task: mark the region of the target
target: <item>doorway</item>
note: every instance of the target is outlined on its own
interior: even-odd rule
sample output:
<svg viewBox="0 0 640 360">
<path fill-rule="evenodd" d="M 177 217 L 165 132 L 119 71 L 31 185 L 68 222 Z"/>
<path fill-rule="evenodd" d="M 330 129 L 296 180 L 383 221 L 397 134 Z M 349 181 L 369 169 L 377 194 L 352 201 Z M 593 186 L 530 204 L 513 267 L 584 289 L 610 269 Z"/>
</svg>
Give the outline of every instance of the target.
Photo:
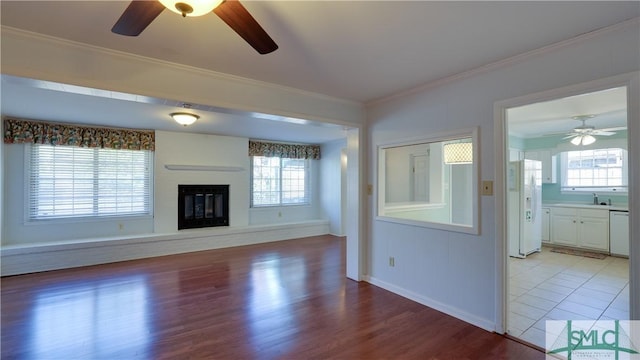
<svg viewBox="0 0 640 360">
<path fill-rule="evenodd" d="M 627 119 L 627 102 L 629 77 L 619 77 L 564 89 L 560 89 L 496 103 L 496 129 L 501 138 L 500 151 L 503 162 L 497 165 L 497 205 L 500 221 L 498 234 L 502 241 L 499 253 L 503 261 L 500 315 L 504 332 L 540 347 L 544 347 L 544 320 L 597 319 L 631 319 L 633 305 L 634 277 L 629 270 L 629 259 L 610 256 L 610 248 L 597 250 L 592 244 L 578 244 L 575 248 L 562 244 L 555 244 L 553 226 L 541 226 L 540 248 L 521 258 L 510 257 L 512 242 L 510 238 L 519 232 L 524 222 L 533 215 L 509 198 L 509 192 L 516 189 L 513 178 L 508 176 L 511 163 L 530 158 L 540 160 L 557 173 L 557 178 L 548 177 L 546 183 L 540 186 L 543 196 L 540 200 L 543 205 L 556 205 L 571 202 L 587 205 L 595 197 L 590 193 L 571 193 L 571 182 L 567 182 L 567 165 L 577 163 L 567 160 L 567 152 L 576 151 L 577 146 L 594 151 L 616 143 L 627 150 Z M 610 95 L 616 91 L 623 94 L 624 109 L 604 104 L 602 110 L 577 110 L 567 104 L 598 95 Z M 600 116 L 599 121 L 585 121 L 595 139 L 595 144 L 583 144 L 577 141 L 571 142 L 578 135 L 572 135 L 584 125 L 581 117 L 587 115 L 592 119 Z M 523 115 L 528 112 L 535 114 L 534 136 L 528 135 Z M 631 203 L 628 198 L 615 192 L 613 204 L 628 208 Z M 607 254 L 601 262 L 579 254 L 581 252 Z M 607 215 L 606 223 L 608 236 L 608 205 L 605 199 L 605 206 L 588 210 L 598 210 Z M 560 117 L 552 113 L 563 110 L 577 112 L 573 115 Z M 626 172 L 626 187 L 633 188 L 634 178 Z M 540 210 L 535 216 L 554 219 L 553 215 Z M 637 160 L 629 150 L 626 159 L 630 164 Z M 616 285 L 609 288 L 603 288 L 604 279 Z M 606 123 L 614 117 L 625 124 Z M 566 253 L 551 251 L 559 245 Z M 608 199 L 610 192 L 605 191 L 600 198 Z M 560 220 L 561 209 L 554 215 Z M 596 130 L 601 130 L 602 134 L 596 134 Z M 594 188 L 604 185 L 597 183 Z M 577 206 L 569 211 L 577 211 Z M 633 262 L 633 250 L 630 255 Z M 589 297 L 595 301 L 587 301 Z"/>
<path fill-rule="evenodd" d="M 429 188 L 429 181 L 428 170 L 429 166 L 427 154 L 410 154 L 410 168 L 412 171 L 412 175 L 410 178 L 410 202 L 429 202 L 429 197 L 427 191 Z"/>
</svg>

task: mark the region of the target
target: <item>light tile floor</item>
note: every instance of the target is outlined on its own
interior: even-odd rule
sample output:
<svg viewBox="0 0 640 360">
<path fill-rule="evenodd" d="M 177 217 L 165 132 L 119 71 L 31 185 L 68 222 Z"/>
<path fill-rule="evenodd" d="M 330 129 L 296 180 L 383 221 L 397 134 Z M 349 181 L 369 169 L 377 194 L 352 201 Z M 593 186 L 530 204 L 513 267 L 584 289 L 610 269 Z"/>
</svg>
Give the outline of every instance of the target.
<svg viewBox="0 0 640 360">
<path fill-rule="evenodd" d="M 550 248 L 544 247 L 541 252 L 530 255 L 525 259 L 510 258 L 508 334 L 542 347 L 545 345 L 545 320 L 564 320 L 629 319 L 628 259 L 613 257 L 607 257 L 603 260 L 551 252 Z"/>
</svg>

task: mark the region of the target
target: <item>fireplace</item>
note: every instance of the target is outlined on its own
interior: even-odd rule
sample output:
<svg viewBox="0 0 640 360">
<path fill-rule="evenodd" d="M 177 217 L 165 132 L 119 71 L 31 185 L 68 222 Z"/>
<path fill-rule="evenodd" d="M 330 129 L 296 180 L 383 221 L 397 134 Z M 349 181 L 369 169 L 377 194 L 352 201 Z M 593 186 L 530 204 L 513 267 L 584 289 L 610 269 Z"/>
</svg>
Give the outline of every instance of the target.
<svg viewBox="0 0 640 360">
<path fill-rule="evenodd" d="M 210 227 L 223 226 L 229 226 L 229 185 L 178 185 L 178 230 L 184 229 Z"/>
</svg>

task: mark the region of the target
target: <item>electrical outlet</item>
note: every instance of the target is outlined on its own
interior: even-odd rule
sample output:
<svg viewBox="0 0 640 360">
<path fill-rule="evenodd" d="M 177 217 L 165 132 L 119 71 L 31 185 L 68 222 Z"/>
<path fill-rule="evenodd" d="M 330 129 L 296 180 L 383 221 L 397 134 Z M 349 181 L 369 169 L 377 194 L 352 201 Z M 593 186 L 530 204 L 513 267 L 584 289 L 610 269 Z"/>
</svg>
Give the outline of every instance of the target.
<svg viewBox="0 0 640 360">
<path fill-rule="evenodd" d="M 119 223 L 118 225 L 118 229 L 121 230 L 123 230 L 124 226 L 122 223 Z"/>
<path fill-rule="evenodd" d="M 282 217 L 282 213 L 280 212 L 278 212 L 278 217 Z"/>
<path fill-rule="evenodd" d="M 389 265 L 390 267 L 394 267 L 395 265 L 395 258 L 393 257 L 389 257 Z"/>
<path fill-rule="evenodd" d="M 367 187 L 367 193 L 368 195 L 372 195 L 373 193 L 373 186 L 370 184 L 368 184 Z"/>
<path fill-rule="evenodd" d="M 486 196 L 490 196 L 493 195 L 493 181 L 488 180 L 486 181 L 482 181 L 482 186 L 481 191 L 482 195 Z"/>
</svg>

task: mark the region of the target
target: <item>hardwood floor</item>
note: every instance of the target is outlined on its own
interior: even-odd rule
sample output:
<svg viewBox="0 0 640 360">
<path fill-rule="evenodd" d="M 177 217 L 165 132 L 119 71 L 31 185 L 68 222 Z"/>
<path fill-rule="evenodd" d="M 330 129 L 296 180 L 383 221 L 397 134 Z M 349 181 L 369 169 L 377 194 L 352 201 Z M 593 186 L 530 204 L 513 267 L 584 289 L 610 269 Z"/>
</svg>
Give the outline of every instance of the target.
<svg viewBox="0 0 640 360">
<path fill-rule="evenodd" d="M 81 268 L 7 277 L 1 279 L 1 352 L 4 359 L 272 359 L 544 359 L 542 352 L 481 329 L 367 283 L 359 283 L 345 278 L 345 239 L 331 236 L 320 236 L 279 242 L 147 259 Z"/>
</svg>

